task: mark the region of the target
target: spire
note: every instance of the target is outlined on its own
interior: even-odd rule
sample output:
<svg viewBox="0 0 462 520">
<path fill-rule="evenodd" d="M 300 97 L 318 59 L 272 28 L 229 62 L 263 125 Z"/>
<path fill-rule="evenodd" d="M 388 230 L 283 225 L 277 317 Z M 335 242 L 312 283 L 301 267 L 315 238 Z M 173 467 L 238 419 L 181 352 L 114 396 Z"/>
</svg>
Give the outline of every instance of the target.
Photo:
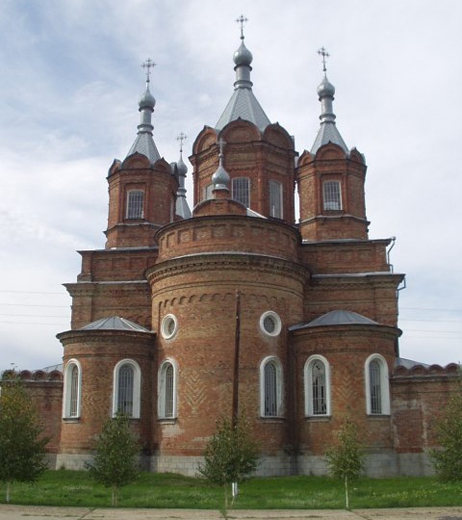
<svg viewBox="0 0 462 520">
<path fill-rule="evenodd" d="M 127 157 L 135 153 L 139 153 L 146 156 L 152 165 L 161 158 L 153 139 L 153 126 L 151 122 L 151 118 L 156 102 L 149 89 L 151 69 L 156 65 L 149 57 L 141 66 L 146 69 L 146 87 L 144 92 L 141 96 L 139 101 L 140 123 L 138 126 L 138 135 L 128 153 Z"/>
<path fill-rule="evenodd" d="M 224 190 L 229 191 L 229 187 L 230 177 L 228 173 L 225 169 L 223 165 L 223 156 L 224 158 L 223 149 L 226 143 L 221 137 L 218 143 L 220 149 L 219 156 L 219 165 L 212 177 L 212 182 L 214 186 L 213 191 L 218 190 Z"/>
<path fill-rule="evenodd" d="M 183 141 L 187 139 L 187 136 L 182 132 L 178 135 L 177 139 L 180 143 L 180 158 L 176 164 L 178 173 L 179 185 L 177 192 L 176 207 L 176 214 L 184 219 L 191 218 L 191 211 L 188 204 L 186 197 L 185 181 L 187 172 L 187 167 L 183 160 L 182 156 L 183 148 Z"/>
<path fill-rule="evenodd" d="M 311 151 L 312 155 L 316 153 L 320 147 L 331 142 L 338 145 L 347 153 L 348 149 L 336 126 L 335 121 L 336 117 L 333 111 L 333 103 L 335 91 L 335 87 L 328 81 L 326 71 L 326 59 L 330 56 L 324 47 L 317 51 L 322 57 L 324 77 L 317 89 L 318 96 L 321 103 L 321 116 L 320 114 L 321 125 Z"/>
<path fill-rule="evenodd" d="M 253 58 L 251 53 L 244 44 L 244 23 L 248 21 L 242 14 L 236 21 L 240 26 L 240 34 L 241 43 L 233 57 L 235 65 L 236 79 L 234 84 L 235 90 L 231 98 L 216 125 L 216 129 L 220 130 L 229 123 L 240 118 L 252 122 L 262 131 L 271 123 L 254 95 L 252 91 L 252 83 L 250 79 L 251 65 Z"/>
</svg>

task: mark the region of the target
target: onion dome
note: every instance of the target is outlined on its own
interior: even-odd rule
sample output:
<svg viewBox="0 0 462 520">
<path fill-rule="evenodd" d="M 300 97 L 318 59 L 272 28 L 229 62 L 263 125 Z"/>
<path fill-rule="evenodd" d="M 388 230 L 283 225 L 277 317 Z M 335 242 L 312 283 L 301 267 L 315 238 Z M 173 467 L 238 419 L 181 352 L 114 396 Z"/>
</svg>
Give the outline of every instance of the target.
<svg viewBox="0 0 462 520">
<path fill-rule="evenodd" d="M 327 96 L 333 97 L 335 93 L 335 87 L 328 81 L 327 76 L 324 76 L 323 80 L 317 89 L 317 92 L 320 99 Z"/>
<path fill-rule="evenodd" d="M 156 102 L 155 98 L 154 97 L 151 93 L 149 89 L 149 83 L 147 82 L 145 91 L 140 97 L 139 101 L 139 105 L 140 109 L 147 108 L 151 107 L 150 108 L 154 109 Z"/>
<path fill-rule="evenodd" d="M 175 211 L 178 216 L 184 219 L 191 218 L 191 211 L 188 204 L 186 197 L 186 191 L 185 184 L 186 176 L 188 169 L 182 158 L 183 140 L 187 138 L 187 137 L 182 131 L 177 138 L 180 142 L 180 157 L 176 164 L 176 170 L 178 174 L 179 188 L 178 186 L 177 194 Z"/>
<path fill-rule="evenodd" d="M 243 38 L 239 48 L 238 49 L 234 54 L 234 55 L 233 59 L 236 66 L 250 66 L 251 63 L 253 59 L 253 57 L 251 53 L 247 48 L 244 43 Z"/>
<path fill-rule="evenodd" d="M 177 163 L 178 175 L 181 176 L 186 176 L 188 169 L 186 165 L 183 160 L 182 155 L 180 155 L 180 158 Z"/>
<path fill-rule="evenodd" d="M 212 176 L 212 182 L 214 186 L 214 190 L 225 190 L 229 191 L 230 176 L 223 166 L 223 151 L 224 141 L 220 138 L 219 144 L 220 148 L 219 159 L 219 166 L 215 172 Z"/>
</svg>

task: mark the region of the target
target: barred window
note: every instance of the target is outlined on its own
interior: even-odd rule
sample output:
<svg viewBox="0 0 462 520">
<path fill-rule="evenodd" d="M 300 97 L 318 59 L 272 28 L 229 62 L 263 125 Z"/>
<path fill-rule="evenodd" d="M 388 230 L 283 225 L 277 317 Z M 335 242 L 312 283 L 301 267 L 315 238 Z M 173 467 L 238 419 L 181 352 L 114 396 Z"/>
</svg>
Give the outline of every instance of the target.
<svg viewBox="0 0 462 520">
<path fill-rule="evenodd" d="M 273 357 L 269 357 L 262 362 L 261 369 L 261 390 L 261 413 L 262 417 L 277 417 L 282 415 L 282 370 L 278 359 Z"/>
<path fill-rule="evenodd" d="M 342 210 L 341 192 L 340 187 L 340 181 L 328 181 L 323 183 L 323 202 L 324 210 L 330 211 Z"/>
<path fill-rule="evenodd" d="M 372 354 L 366 361 L 365 367 L 366 389 L 366 410 L 369 415 L 388 415 L 390 411 L 389 380 L 388 382 L 388 367 L 385 359 L 380 354 Z"/>
<path fill-rule="evenodd" d="M 269 183 L 269 197 L 270 209 L 269 213 L 271 217 L 282 219 L 283 218 L 282 203 L 282 186 L 279 182 L 271 180 Z"/>
<path fill-rule="evenodd" d="M 237 201 L 241 203 L 248 208 L 250 205 L 250 179 L 245 177 L 238 178 L 234 178 L 232 181 L 232 198 Z"/>
<path fill-rule="evenodd" d="M 71 378 L 70 385 L 70 396 L 69 417 L 78 417 L 79 388 L 79 371 L 77 365 L 73 365 L 70 374 Z"/>
<path fill-rule="evenodd" d="M 169 361 L 165 361 L 160 368 L 158 399 L 158 415 L 160 419 L 176 418 L 176 370 L 174 364 Z"/>
<path fill-rule="evenodd" d="M 305 382 L 305 414 L 308 416 L 315 416 L 330 415 L 330 370 L 328 361 L 322 356 L 317 355 L 309 357 L 305 365 L 305 372 L 304 376 Z"/>
<path fill-rule="evenodd" d="M 113 415 L 119 413 L 123 413 L 133 418 L 140 418 L 140 407 L 141 373 L 139 366 L 135 361 L 127 359 L 118 363 L 114 369 L 113 404 Z"/>
<path fill-rule="evenodd" d="M 65 369 L 64 376 L 64 388 L 63 411 L 63 418 L 80 418 L 81 398 L 81 372 L 80 363 L 74 359 L 69 361 Z"/>
<path fill-rule="evenodd" d="M 127 196 L 127 204 L 126 219 L 142 219 L 144 216 L 144 190 L 129 190 Z"/>
</svg>

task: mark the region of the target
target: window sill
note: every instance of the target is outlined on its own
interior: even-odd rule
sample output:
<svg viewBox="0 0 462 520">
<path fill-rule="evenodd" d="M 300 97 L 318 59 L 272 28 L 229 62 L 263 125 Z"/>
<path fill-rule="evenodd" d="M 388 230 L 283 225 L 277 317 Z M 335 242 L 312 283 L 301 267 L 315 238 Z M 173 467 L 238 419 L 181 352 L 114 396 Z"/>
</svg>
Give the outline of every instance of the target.
<svg viewBox="0 0 462 520">
<path fill-rule="evenodd" d="M 165 424 L 176 424 L 177 420 L 177 418 L 158 418 L 157 421 L 158 423 Z"/>
<path fill-rule="evenodd" d="M 311 422 L 328 422 L 330 421 L 332 416 L 330 415 L 307 415 L 309 416 L 305 416 L 305 420 Z"/>
<path fill-rule="evenodd" d="M 366 415 L 368 419 L 378 420 L 385 419 L 389 419 L 391 414 L 390 413 L 384 414 L 370 414 L 370 413 Z"/>
<path fill-rule="evenodd" d="M 265 422 L 269 422 L 280 423 L 285 422 L 285 417 L 279 416 L 260 416 L 260 419 L 264 421 Z"/>
<path fill-rule="evenodd" d="M 69 424 L 75 423 L 79 423 L 80 421 L 80 417 L 62 417 L 63 421 Z"/>
</svg>

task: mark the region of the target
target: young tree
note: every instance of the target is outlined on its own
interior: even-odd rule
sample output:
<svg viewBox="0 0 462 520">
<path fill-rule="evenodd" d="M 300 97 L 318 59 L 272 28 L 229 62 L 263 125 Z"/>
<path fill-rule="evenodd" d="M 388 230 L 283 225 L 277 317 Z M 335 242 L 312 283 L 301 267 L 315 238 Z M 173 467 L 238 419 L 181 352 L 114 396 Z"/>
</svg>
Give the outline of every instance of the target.
<svg viewBox="0 0 462 520">
<path fill-rule="evenodd" d="M 459 381 L 456 391 L 451 397 L 441 416 L 436 423 L 436 438 L 442 449 L 431 450 L 430 455 L 437 474 L 440 479 L 444 481 L 462 481 L 462 381 Z"/>
<path fill-rule="evenodd" d="M 6 503 L 10 502 L 11 486 L 13 482 L 35 482 L 47 467 L 44 461 L 46 445 L 49 439 L 43 436 L 43 430 L 39 422 L 37 413 L 26 390 L 13 371 L 9 371 L 3 376 L 0 386 L 0 481 L 6 482 Z"/>
<path fill-rule="evenodd" d="M 222 418 L 217 421 L 216 430 L 206 446 L 204 454 L 204 461 L 199 468 L 200 474 L 212 483 L 223 486 L 225 501 L 225 512 L 228 507 L 228 496 L 227 487 L 234 483 L 240 483 L 249 478 L 256 468 L 258 463 L 259 453 L 258 445 L 252 438 L 248 422 L 242 413 L 233 423 L 226 418 Z"/>
<path fill-rule="evenodd" d="M 139 476 L 139 470 L 137 458 L 140 452 L 138 440 L 132 432 L 130 428 L 130 420 L 128 416 L 124 414 L 119 414 L 113 418 L 107 420 L 103 426 L 102 432 L 97 440 L 95 448 L 95 454 L 92 462 L 87 465 L 89 469 L 90 475 L 93 479 L 108 488 L 112 488 L 112 506 L 117 506 L 118 494 L 120 488 L 134 481 Z"/>
<path fill-rule="evenodd" d="M 327 459 L 330 473 L 332 477 L 344 481 L 345 491 L 345 507 L 349 510 L 349 489 L 348 482 L 358 478 L 363 466 L 363 456 L 360 450 L 360 445 L 358 439 L 358 431 L 357 426 L 348 415 L 339 429 L 336 433 L 336 440 L 333 446 L 326 450 L 325 455 Z"/>
</svg>

